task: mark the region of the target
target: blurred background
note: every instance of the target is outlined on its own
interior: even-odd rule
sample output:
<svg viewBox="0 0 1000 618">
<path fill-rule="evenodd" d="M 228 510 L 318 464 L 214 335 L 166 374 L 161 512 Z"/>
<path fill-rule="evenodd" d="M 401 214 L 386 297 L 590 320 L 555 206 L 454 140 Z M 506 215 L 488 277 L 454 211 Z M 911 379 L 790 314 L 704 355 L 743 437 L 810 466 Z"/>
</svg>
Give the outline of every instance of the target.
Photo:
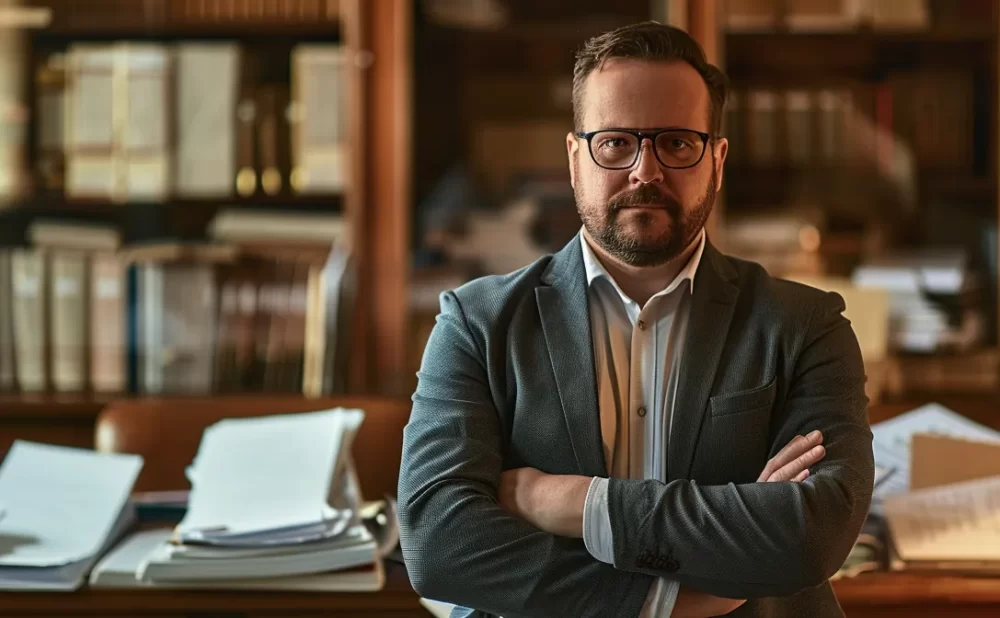
<svg viewBox="0 0 1000 618">
<path fill-rule="evenodd" d="M 688 29 L 732 80 L 723 129 L 730 145 L 722 193 L 710 224 L 711 240 L 725 252 L 762 263 L 772 274 L 843 293 L 868 366 L 870 396 L 876 401 L 950 394 L 988 396 L 998 392 L 997 303 L 998 0 L 42 0 L 0 0 L 0 388 L 6 408 L 97 409 L 110 397 L 245 392 L 410 394 L 441 292 L 482 274 L 508 272 L 562 246 L 581 228 L 568 178 L 564 136 L 570 130 L 573 53 L 587 38 L 624 24 L 655 18 Z"/>
</svg>

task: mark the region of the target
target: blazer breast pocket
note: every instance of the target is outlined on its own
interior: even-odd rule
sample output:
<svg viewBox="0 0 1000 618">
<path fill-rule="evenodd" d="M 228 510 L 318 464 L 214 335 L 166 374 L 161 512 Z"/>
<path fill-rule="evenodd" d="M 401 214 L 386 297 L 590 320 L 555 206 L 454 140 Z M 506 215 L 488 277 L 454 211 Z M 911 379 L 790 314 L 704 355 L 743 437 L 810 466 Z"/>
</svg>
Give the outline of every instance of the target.
<svg viewBox="0 0 1000 618">
<path fill-rule="evenodd" d="M 766 385 L 752 389 L 732 393 L 728 393 L 712 396 L 710 400 L 711 415 L 715 417 L 748 412 L 758 411 L 764 409 L 770 409 L 774 403 L 777 387 L 776 376 Z"/>
</svg>

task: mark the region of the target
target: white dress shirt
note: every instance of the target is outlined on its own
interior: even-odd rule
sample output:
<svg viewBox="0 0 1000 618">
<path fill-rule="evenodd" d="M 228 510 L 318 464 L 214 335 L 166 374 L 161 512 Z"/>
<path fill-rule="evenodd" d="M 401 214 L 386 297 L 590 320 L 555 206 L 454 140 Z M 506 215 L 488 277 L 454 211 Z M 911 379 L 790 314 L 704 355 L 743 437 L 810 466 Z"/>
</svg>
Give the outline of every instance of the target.
<svg viewBox="0 0 1000 618">
<path fill-rule="evenodd" d="M 667 451 L 676 390 L 676 382 L 695 274 L 704 251 L 707 236 L 702 228 L 696 248 L 688 262 L 668 286 L 653 296 L 641 307 L 625 294 L 599 261 L 584 237 L 581 243 L 588 285 L 588 296 L 601 431 L 605 460 L 610 476 L 616 478 L 651 479 L 666 482 Z M 613 563 L 613 541 L 607 498 L 608 479 L 595 478 L 590 485 L 585 504 L 583 526 L 585 546 L 595 558 L 609 564 Z M 641 614 L 642 618 L 666 618 L 672 613 L 679 587 L 677 582 L 660 577 L 651 587 Z"/>
</svg>

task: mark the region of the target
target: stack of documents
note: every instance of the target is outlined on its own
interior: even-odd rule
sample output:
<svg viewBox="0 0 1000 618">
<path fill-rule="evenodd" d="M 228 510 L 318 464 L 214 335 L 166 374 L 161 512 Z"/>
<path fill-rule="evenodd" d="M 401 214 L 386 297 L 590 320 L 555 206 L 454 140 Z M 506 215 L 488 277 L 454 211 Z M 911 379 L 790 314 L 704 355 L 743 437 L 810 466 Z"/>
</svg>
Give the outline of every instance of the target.
<svg viewBox="0 0 1000 618">
<path fill-rule="evenodd" d="M 885 507 L 891 530 L 895 551 L 892 567 L 896 569 L 948 571 L 1000 575 L 1000 475 L 985 478 L 928 488 L 894 496 L 887 500 Z"/>
<path fill-rule="evenodd" d="M 909 491 L 911 487 L 912 444 L 915 437 L 924 436 L 948 437 L 988 443 L 1000 443 L 1000 433 L 972 421 L 941 405 L 931 403 L 872 426 L 874 455 L 877 472 L 875 491 L 873 497 L 873 508 L 880 511 L 882 502 L 889 496 Z M 936 465 L 950 464 L 955 462 L 936 462 Z M 920 467 L 925 462 L 917 462 Z"/>
<path fill-rule="evenodd" d="M 363 419 L 363 411 L 337 408 L 329 411 L 224 420 L 207 429 L 188 473 L 192 486 L 185 516 L 176 529 L 146 531 L 128 539 L 93 570 L 91 585 L 153 585 L 173 587 L 259 588 L 366 589 L 381 587 L 383 581 L 378 542 L 362 521 L 361 498 L 350 450 L 353 439 Z"/>
<path fill-rule="evenodd" d="M 135 455 L 104 454 L 88 450 L 16 441 L 0 467 L 0 503 L 4 504 L 5 515 L 0 520 L 0 589 L 71 591 L 81 586 L 93 564 L 128 531 L 134 521 L 134 513 L 127 500 L 142 466 L 142 459 Z"/>
<path fill-rule="evenodd" d="M 930 404 L 873 426 L 876 465 L 887 470 L 886 481 L 876 486 L 872 510 L 884 516 L 889 538 L 889 567 L 894 570 L 927 569 L 1000 574 L 1000 432 L 987 428 L 937 404 Z"/>
<path fill-rule="evenodd" d="M 929 353 L 946 349 L 967 349 L 980 340 L 983 330 L 977 326 L 981 319 L 982 305 L 978 292 L 980 283 L 969 269 L 967 252 L 958 248 L 936 248 L 879 257 L 860 265 L 853 273 L 852 282 L 859 287 L 883 289 L 889 294 L 890 327 L 889 335 L 892 348 L 908 352 Z"/>
</svg>

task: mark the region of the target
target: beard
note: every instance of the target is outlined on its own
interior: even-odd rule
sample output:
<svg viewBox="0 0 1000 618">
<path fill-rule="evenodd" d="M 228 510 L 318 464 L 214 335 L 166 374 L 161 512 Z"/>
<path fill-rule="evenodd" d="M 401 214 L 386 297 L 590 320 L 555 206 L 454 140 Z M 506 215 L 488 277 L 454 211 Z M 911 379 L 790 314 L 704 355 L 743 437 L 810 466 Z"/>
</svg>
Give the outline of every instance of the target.
<svg viewBox="0 0 1000 618">
<path fill-rule="evenodd" d="M 711 177 L 705 191 L 693 207 L 687 208 L 664 195 L 654 185 L 644 185 L 635 190 L 619 194 L 610 199 L 604 207 L 594 204 L 587 204 L 579 190 L 575 191 L 577 208 L 585 228 L 592 238 L 607 252 L 627 265 L 641 267 L 662 265 L 678 257 L 694 240 L 707 221 L 714 205 L 716 194 L 716 172 L 713 164 Z M 659 214 L 655 210 L 658 206 L 670 220 L 665 230 L 650 239 L 641 233 L 630 232 L 620 220 L 622 210 L 639 205 L 650 209 L 633 213 L 633 224 L 643 228 L 655 225 Z"/>
</svg>

